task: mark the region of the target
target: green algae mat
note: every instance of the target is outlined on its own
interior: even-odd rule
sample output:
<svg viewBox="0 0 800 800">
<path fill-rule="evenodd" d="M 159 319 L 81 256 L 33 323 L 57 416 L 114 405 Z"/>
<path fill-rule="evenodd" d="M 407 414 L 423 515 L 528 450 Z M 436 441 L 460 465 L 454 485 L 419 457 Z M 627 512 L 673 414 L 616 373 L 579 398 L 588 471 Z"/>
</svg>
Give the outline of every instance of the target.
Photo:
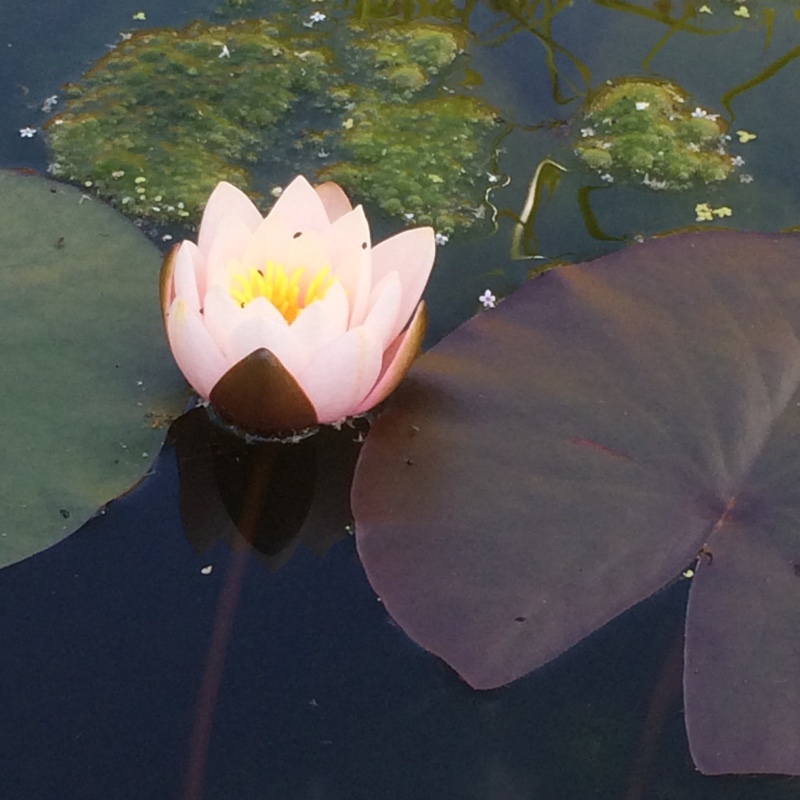
<svg viewBox="0 0 800 800">
<path fill-rule="evenodd" d="M 46 548 L 80 526 L 103 505 L 135 484 L 148 470 L 163 441 L 165 423 L 182 410 L 188 393 L 163 337 L 158 300 L 159 252 L 129 221 L 105 205 L 75 189 L 37 178 L 0 170 L 0 317 L 5 345 L 0 376 L 0 471 L 0 566 L 11 564 Z"/>
<path fill-rule="evenodd" d="M 656 190 L 681 190 L 702 182 L 706 184 L 725 180 L 739 162 L 728 153 L 727 143 L 731 140 L 726 122 L 720 115 L 690 102 L 691 96 L 675 82 L 646 78 L 621 78 L 606 83 L 587 103 L 584 113 L 578 124 L 580 136 L 577 141 L 575 151 L 586 165 L 600 173 L 601 179 L 611 183 L 618 178 Z"/>
<path fill-rule="evenodd" d="M 293 15 L 274 14 L 268 19 L 239 20 L 223 26 L 197 21 L 180 30 L 164 28 L 136 32 L 118 44 L 78 81 L 65 87 L 65 104 L 46 126 L 54 176 L 81 184 L 86 192 L 106 199 L 130 217 L 157 222 L 197 223 L 206 199 L 219 180 L 229 181 L 260 200 L 296 174 L 340 183 L 356 200 L 369 202 L 408 225 L 432 225 L 444 236 L 473 226 L 483 218 L 483 201 L 491 184 L 491 159 L 503 129 L 494 108 L 470 93 L 464 84 L 467 38 L 459 27 L 419 23 L 385 26 L 352 22 L 334 28 L 306 27 Z"/>
</svg>

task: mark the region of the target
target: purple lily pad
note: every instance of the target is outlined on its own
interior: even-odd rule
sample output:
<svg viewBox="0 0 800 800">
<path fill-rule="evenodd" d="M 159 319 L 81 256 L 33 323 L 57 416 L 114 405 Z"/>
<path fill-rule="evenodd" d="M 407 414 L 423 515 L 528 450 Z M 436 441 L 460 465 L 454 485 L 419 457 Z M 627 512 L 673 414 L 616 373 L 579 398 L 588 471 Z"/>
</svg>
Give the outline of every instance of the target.
<svg viewBox="0 0 800 800">
<path fill-rule="evenodd" d="M 699 555 L 686 615 L 685 704 L 690 745 L 697 765 L 704 773 L 800 773 L 800 437 L 800 235 L 701 232 L 670 236 L 626 249 L 584 265 L 551 271 L 522 287 L 495 310 L 479 314 L 421 357 L 369 434 L 357 467 L 352 496 L 359 551 L 371 582 L 391 615 L 415 641 L 447 661 L 475 689 L 501 686 L 545 664 L 625 610 L 674 580 Z"/>
</svg>

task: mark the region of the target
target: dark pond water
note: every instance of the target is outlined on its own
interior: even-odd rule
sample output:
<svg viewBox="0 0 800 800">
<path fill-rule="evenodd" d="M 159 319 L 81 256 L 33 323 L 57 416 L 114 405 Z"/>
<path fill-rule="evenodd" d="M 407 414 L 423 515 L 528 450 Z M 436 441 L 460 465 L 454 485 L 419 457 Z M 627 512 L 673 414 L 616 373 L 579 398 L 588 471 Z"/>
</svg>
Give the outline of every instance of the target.
<svg viewBox="0 0 800 800">
<path fill-rule="evenodd" d="M 787 778 L 702 778 L 691 763 L 683 724 L 679 657 L 688 580 L 676 582 L 535 674 L 501 690 L 474 692 L 437 658 L 416 647 L 389 618 L 365 578 L 347 529 L 346 494 L 338 484 L 314 524 L 316 539 L 338 539 L 328 550 L 310 540 L 284 559 L 240 549 L 235 539 L 208 541 L 202 529 L 190 544 L 182 524 L 179 452 L 168 443 L 145 482 L 54 548 L 0 572 L 0 796 L 17 800 L 201 797 L 211 800 L 460 798 L 482 800 L 618 798 L 625 800 L 800 798 L 800 781 Z M 732 217 L 710 223 L 773 231 L 800 223 L 796 97 L 800 27 L 794 6 L 748 3 L 750 18 L 734 15 L 730 0 L 709 0 L 710 15 L 693 4 L 576 1 L 572 3 L 487 3 L 463 12 L 472 33 L 470 67 L 480 78 L 474 91 L 497 106 L 509 126 L 494 168 L 507 185 L 490 195 L 499 212 L 497 232 L 456 235 L 442 248 L 429 292 L 432 343 L 478 310 L 478 295 L 487 288 L 501 296 L 517 287 L 540 261 L 511 258 L 512 231 L 537 163 L 549 156 L 569 168 L 551 201 L 539 211 L 527 256 L 583 261 L 620 246 L 633 237 L 694 224 L 697 203 L 731 207 Z M 626 74 L 678 81 L 702 107 L 731 118 L 731 132 L 741 129 L 758 135 L 746 144 L 733 137 L 729 151 L 747 161 L 740 174 L 721 184 L 670 192 L 608 182 L 579 164 L 567 131 L 588 91 Z M 0 0 L 0 167 L 47 169 L 43 137 L 22 138 L 19 129 L 43 125 L 41 103 L 92 65 L 123 32 L 138 26 L 180 26 L 213 13 L 216 4 L 46 0 L 26 4 Z M 236 480 L 247 481 L 229 465 L 217 468 L 221 491 L 236 510 Z M 346 472 L 353 447 L 327 468 Z M 147 22 L 131 20 L 141 10 Z"/>
</svg>

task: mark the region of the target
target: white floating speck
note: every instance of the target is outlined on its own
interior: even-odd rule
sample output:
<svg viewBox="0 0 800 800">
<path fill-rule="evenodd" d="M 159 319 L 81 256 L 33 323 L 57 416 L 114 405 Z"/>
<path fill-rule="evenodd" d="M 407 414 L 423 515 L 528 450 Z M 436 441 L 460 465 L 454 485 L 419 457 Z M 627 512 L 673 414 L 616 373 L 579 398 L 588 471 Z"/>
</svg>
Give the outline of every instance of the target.
<svg viewBox="0 0 800 800">
<path fill-rule="evenodd" d="M 45 113 L 51 113 L 53 109 L 58 103 L 58 95 L 51 95 L 44 100 L 41 107 L 41 111 Z"/>
</svg>

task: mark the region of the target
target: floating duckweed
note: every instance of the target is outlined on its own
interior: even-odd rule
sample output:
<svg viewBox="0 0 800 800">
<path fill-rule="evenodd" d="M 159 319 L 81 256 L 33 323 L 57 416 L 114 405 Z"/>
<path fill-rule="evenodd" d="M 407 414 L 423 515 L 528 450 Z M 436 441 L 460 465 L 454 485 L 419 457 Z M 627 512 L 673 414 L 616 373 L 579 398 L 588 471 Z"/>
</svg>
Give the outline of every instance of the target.
<svg viewBox="0 0 800 800">
<path fill-rule="evenodd" d="M 725 180 L 732 171 L 731 158 L 727 151 L 726 123 L 716 114 L 712 114 L 701 108 L 691 108 L 688 94 L 679 86 L 671 82 L 640 79 L 623 79 L 604 87 L 590 102 L 578 126 L 579 134 L 575 147 L 576 154 L 591 168 L 607 175 L 645 185 L 654 190 L 687 188 L 698 180 L 707 183 Z"/>
<path fill-rule="evenodd" d="M 277 57 L 279 30 L 268 20 L 251 20 L 218 27 L 199 21 L 180 31 L 164 29 L 138 32 L 112 50 L 76 84 L 66 88 L 67 103 L 62 113 L 48 123 L 49 140 L 59 165 L 58 176 L 77 181 L 90 177 L 99 193 L 116 201 L 139 190 L 146 180 L 150 193 L 172 201 L 182 198 L 190 215 L 196 218 L 217 181 L 228 180 L 250 189 L 250 173 L 241 165 L 256 162 L 261 152 L 277 139 L 277 126 L 304 93 L 321 91 L 327 82 L 323 68 L 327 55 L 320 48 L 312 58 L 301 58 L 297 51 L 281 51 Z M 151 208 L 137 208 L 135 213 L 165 220 L 185 217 L 163 205 L 157 213 Z M 229 42 L 230 57 L 219 58 L 221 40 Z M 202 83 L 194 78 L 202 73 Z"/>
<path fill-rule="evenodd" d="M 394 68 L 387 73 L 387 78 L 393 86 L 402 91 L 407 91 L 414 92 L 424 87 L 428 82 L 428 77 L 420 67 L 413 65 Z"/>
<path fill-rule="evenodd" d="M 494 110 L 477 100 L 456 95 L 420 99 L 463 50 L 466 36 L 457 26 L 418 24 L 387 26 L 352 24 L 339 26 L 334 34 L 317 28 L 299 29 L 295 18 L 278 14 L 267 19 L 240 20 L 222 26 L 198 21 L 181 30 L 161 29 L 138 32 L 109 52 L 78 83 L 65 87 L 66 104 L 47 126 L 55 174 L 75 182 L 92 182 L 93 191 L 119 204 L 128 214 L 160 220 L 197 221 L 213 186 L 225 179 L 257 197 L 251 169 L 256 165 L 269 169 L 269 186 L 285 177 L 286 165 L 312 176 L 325 158 L 324 176 L 337 179 L 352 194 L 377 202 L 388 213 L 447 232 L 473 224 L 486 189 L 486 167 L 491 156 L 496 124 Z"/>
<path fill-rule="evenodd" d="M 343 144 L 349 155 L 348 161 L 332 165 L 323 171 L 323 176 L 352 188 L 359 194 L 375 201 L 389 214 L 397 216 L 412 214 L 416 224 L 433 224 L 437 231 L 447 234 L 458 228 L 466 228 L 475 223 L 476 211 L 486 187 L 485 167 L 491 151 L 491 132 L 496 124 L 493 110 L 476 99 L 457 95 L 400 105 L 382 102 L 376 93 L 351 111 L 355 124 L 344 132 Z"/>
<path fill-rule="evenodd" d="M 449 66 L 466 45 L 466 33 L 460 29 L 422 23 L 388 28 L 379 24 L 367 27 L 354 25 L 350 28 L 352 35 L 345 48 L 349 58 L 353 60 L 354 66 L 362 68 L 364 82 L 372 86 L 407 97 L 430 83 L 433 77 Z"/>
</svg>

